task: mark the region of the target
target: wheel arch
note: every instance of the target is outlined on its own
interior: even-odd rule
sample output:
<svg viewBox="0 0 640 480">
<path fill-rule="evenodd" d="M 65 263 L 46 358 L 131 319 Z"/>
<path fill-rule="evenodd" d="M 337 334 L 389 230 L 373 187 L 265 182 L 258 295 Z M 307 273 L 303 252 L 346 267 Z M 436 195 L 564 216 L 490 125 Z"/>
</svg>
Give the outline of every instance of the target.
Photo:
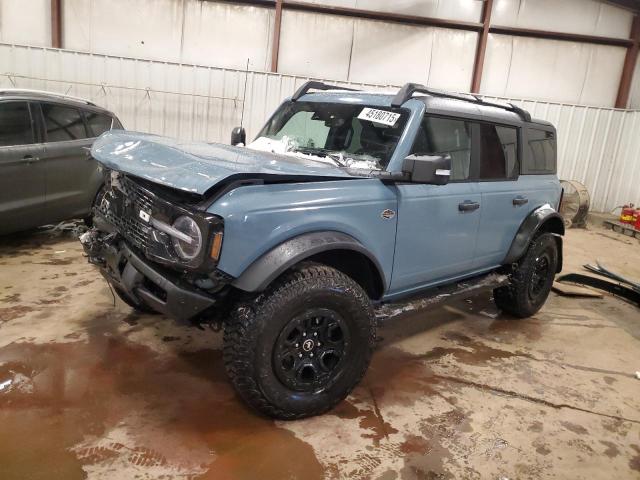
<svg viewBox="0 0 640 480">
<path fill-rule="evenodd" d="M 519 229 L 503 262 L 503 265 L 509 265 L 519 260 L 525 253 L 532 239 L 538 235 L 544 233 L 550 233 L 554 235 L 558 249 L 558 260 L 557 273 L 561 272 L 563 259 L 562 237 L 565 233 L 565 228 L 562 216 L 549 204 L 545 204 L 533 210 L 521 224 Z"/>
<path fill-rule="evenodd" d="M 297 264 L 303 261 L 312 261 L 332 267 L 344 273 L 360 284 L 371 298 L 378 299 L 382 297 L 387 285 L 384 271 L 374 255 L 356 239 L 351 236 L 341 232 L 331 231 L 321 231 L 303 234 L 292 238 L 278 245 L 257 259 L 239 276 L 231 283 L 234 287 L 247 292 L 257 292 L 262 291 L 278 277 Z"/>
</svg>

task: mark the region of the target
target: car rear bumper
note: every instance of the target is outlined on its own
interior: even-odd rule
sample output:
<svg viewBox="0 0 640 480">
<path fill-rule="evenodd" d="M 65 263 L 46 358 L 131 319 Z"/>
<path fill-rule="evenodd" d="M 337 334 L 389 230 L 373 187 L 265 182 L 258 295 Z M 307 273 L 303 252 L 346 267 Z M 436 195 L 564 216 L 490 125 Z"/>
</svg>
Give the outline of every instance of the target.
<svg viewBox="0 0 640 480">
<path fill-rule="evenodd" d="M 102 274 L 111 285 L 132 300 L 132 303 L 145 305 L 153 310 L 180 321 L 189 321 L 215 305 L 217 299 L 184 282 L 177 277 L 154 265 L 137 253 L 117 234 L 105 234 L 96 230 L 92 230 L 83 235 L 80 239 L 90 262 L 98 266 Z"/>
</svg>

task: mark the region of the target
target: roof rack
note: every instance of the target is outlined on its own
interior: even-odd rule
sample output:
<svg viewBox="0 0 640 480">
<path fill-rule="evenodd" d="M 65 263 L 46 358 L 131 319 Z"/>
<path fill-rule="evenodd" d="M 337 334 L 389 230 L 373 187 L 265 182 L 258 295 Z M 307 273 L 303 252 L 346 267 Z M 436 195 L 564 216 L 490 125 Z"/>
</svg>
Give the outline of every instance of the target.
<svg viewBox="0 0 640 480">
<path fill-rule="evenodd" d="M 400 89 L 391 102 L 391 106 L 395 107 L 399 107 L 404 104 L 407 100 L 411 99 L 414 93 L 424 93 L 432 96 L 455 99 L 475 103 L 481 105 L 501 108 L 516 113 L 524 122 L 531 122 L 531 116 L 529 112 L 511 103 L 503 104 L 496 103 L 483 100 L 481 96 L 472 94 L 457 94 L 429 88 L 421 84 L 407 83 Z"/>
<path fill-rule="evenodd" d="M 96 104 L 88 100 L 82 98 L 64 94 L 59 93 L 33 89 L 7 88 L 0 89 L 0 94 L 10 93 L 17 94 L 23 93 L 28 94 L 34 94 L 72 100 L 83 103 L 90 106 L 97 106 Z"/>
<path fill-rule="evenodd" d="M 295 92 L 291 98 L 291 101 L 297 101 L 301 97 L 307 93 L 312 89 L 325 91 L 330 90 L 359 91 L 356 89 L 327 84 L 317 81 L 307 81 Z"/>
</svg>

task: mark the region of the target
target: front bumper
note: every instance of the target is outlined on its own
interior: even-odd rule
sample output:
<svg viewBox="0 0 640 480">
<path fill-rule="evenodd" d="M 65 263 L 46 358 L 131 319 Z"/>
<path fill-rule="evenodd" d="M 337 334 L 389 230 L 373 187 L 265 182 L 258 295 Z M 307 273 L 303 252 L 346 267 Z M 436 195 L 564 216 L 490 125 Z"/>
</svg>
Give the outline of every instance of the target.
<svg viewBox="0 0 640 480">
<path fill-rule="evenodd" d="M 158 312 L 180 321 L 188 321 L 197 317 L 216 304 L 216 298 L 188 284 L 181 282 L 179 278 L 155 266 L 138 254 L 116 233 L 106 234 L 94 229 L 83 235 L 80 239 L 90 262 L 98 266 L 101 273 L 110 284 L 122 294 L 128 297 L 135 304 L 142 304 Z"/>
</svg>

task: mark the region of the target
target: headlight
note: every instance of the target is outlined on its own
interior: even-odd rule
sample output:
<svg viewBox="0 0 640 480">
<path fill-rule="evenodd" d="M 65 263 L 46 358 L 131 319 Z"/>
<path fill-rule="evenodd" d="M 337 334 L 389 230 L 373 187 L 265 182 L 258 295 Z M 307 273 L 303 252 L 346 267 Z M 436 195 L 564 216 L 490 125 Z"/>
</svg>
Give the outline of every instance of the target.
<svg viewBox="0 0 640 480">
<path fill-rule="evenodd" d="M 184 234 L 192 240 L 189 242 L 183 239 L 172 237 L 172 244 L 177 254 L 183 259 L 188 260 L 192 260 L 200 253 L 202 246 L 202 233 L 196 222 L 191 218 L 187 216 L 181 216 L 174 221 L 172 227 Z"/>
</svg>

